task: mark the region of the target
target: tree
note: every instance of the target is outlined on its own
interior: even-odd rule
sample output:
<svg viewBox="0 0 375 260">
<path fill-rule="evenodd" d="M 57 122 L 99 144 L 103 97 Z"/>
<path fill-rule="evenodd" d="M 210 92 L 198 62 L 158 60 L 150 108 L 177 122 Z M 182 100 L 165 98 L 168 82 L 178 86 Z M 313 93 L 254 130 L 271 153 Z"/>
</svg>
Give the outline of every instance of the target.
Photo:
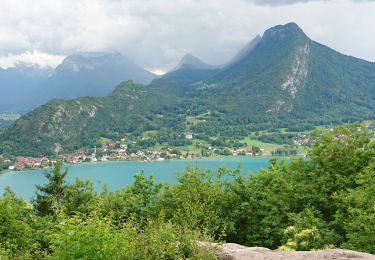
<svg viewBox="0 0 375 260">
<path fill-rule="evenodd" d="M 73 215 L 79 213 L 84 214 L 88 214 L 94 210 L 96 201 L 97 201 L 96 194 L 94 190 L 94 186 L 90 180 L 82 180 L 77 177 L 75 182 L 67 186 L 64 193 L 64 198 L 61 204 L 64 206 L 65 213 L 69 215 Z"/>
<path fill-rule="evenodd" d="M 335 235 L 329 228 L 327 224 L 321 219 L 321 213 L 313 209 L 306 207 L 304 210 L 297 214 L 293 213 L 288 214 L 290 225 L 284 230 L 283 235 L 283 245 L 278 249 L 288 251 L 293 250 L 302 251 L 333 247 Z"/>
<path fill-rule="evenodd" d="M 0 199 L 0 259 L 3 259 L 1 253 L 2 250 L 6 251 L 9 257 L 10 258 L 29 248 L 31 244 L 32 232 L 30 227 L 27 222 L 27 217 L 29 214 L 30 208 L 24 200 L 17 198 L 10 188 L 6 188 L 4 195 Z"/>
<path fill-rule="evenodd" d="M 34 204 L 35 208 L 39 214 L 43 216 L 50 215 L 54 213 L 57 205 L 61 202 L 64 196 L 64 193 L 67 187 L 66 183 L 65 178 L 68 172 L 66 168 L 64 172 L 61 172 L 62 161 L 57 161 L 54 166 L 53 171 L 49 172 L 46 171 L 44 174 L 48 181 L 48 183 L 44 185 L 36 185 L 37 190 L 36 195 L 36 199 L 34 200 Z"/>
<path fill-rule="evenodd" d="M 343 242 L 341 247 L 359 251 L 368 252 L 374 254 L 375 252 L 375 235 L 374 231 L 375 219 L 375 185 L 374 181 L 375 177 L 375 142 L 368 148 L 368 153 L 371 157 L 371 161 L 365 169 L 356 176 L 356 180 L 357 187 L 353 189 L 349 189 L 340 193 L 334 197 L 339 205 L 339 209 L 336 213 L 336 222 L 342 225 L 346 234 L 346 241 Z"/>
</svg>

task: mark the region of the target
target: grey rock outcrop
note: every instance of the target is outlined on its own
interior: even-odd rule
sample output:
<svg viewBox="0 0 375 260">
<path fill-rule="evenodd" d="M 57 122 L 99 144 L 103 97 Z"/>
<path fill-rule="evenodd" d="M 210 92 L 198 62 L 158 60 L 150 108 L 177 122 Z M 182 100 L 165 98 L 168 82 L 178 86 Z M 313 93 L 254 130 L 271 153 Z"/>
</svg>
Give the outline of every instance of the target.
<svg viewBox="0 0 375 260">
<path fill-rule="evenodd" d="M 288 252 L 271 250 L 266 248 L 258 247 L 247 247 L 236 244 L 230 243 L 218 245 L 217 258 L 223 260 L 308 260 L 354 260 L 358 259 L 363 260 L 375 260 L 375 255 L 357 252 L 349 250 L 335 249 L 324 250 L 308 251 L 298 251 Z"/>
</svg>

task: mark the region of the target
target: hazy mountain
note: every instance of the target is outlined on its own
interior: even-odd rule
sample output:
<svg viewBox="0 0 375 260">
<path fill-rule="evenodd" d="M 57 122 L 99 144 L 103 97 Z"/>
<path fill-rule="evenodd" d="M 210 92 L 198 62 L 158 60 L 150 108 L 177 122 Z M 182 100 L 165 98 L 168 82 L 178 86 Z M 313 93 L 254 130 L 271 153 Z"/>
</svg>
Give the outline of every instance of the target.
<svg viewBox="0 0 375 260">
<path fill-rule="evenodd" d="M 206 63 L 202 61 L 196 57 L 190 54 L 185 54 L 187 55 L 184 55 L 176 68 L 171 71 L 175 71 L 181 69 L 204 69 L 202 70 L 213 69 L 220 67 L 216 65 L 211 65 Z"/>
<path fill-rule="evenodd" d="M 163 76 L 163 79 L 176 84 L 181 86 L 179 87 L 188 87 L 192 84 L 201 81 L 206 80 L 212 77 L 222 70 L 231 66 L 237 63 L 245 57 L 254 49 L 261 39 L 261 38 L 258 34 L 254 39 L 247 44 L 228 62 L 224 64 L 220 65 L 211 65 L 204 62 L 199 59 L 191 54 L 187 54 L 183 56 L 183 57 L 177 66 L 169 72 Z"/>
<path fill-rule="evenodd" d="M 50 68 L 45 69 L 35 65 L 26 64 L 22 63 L 18 63 L 15 67 L 4 69 L 0 69 L 0 112 L 10 112 L 14 111 L 19 112 L 26 112 L 23 107 L 23 104 L 25 97 L 30 98 L 33 94 L 39 87 L 41 83 L 45 81 L 52 73 L 53 70 Z"/>
<path fill-rule="evenodd" d="M 257 36 L 243 47 L 231 60 L 224 65 L 226 67 L 230 66 L 237 63 L 248 55 L 256 46 L 261 40 L 261 36 L 259 35 L 257 35 Z"/>
<path fill-rule="evenodd" d="M 143 84 L 147 84 L 157 77 L 157 76 L 140 67 L 126 57 L 117 52 L 93 52 L 89 53 L 83 53 L 67 56 L 62 63 L 53 71 L 42 71 L 35 68 L 25 66 L 13 68 L 0 72 L 0 86 L 3 90 L 4 95 L 1 99 L 7 102 L 1 102 L 0 111 L 13 110 L 17 112 L 26 112 L 54 98 L 70 99 L 83 96 L 104 96 L 111 92 L 117 85 L 126 80 L 133 80 Z"/>
<path fill-rule="evenodd" d="M 65 150 L 72 150 L 96 141 L 103 134 L 114 134 L 119 132 L 138 135 L 147 130 L 158 130 L 166 128 L 177 133 L 184 132 L 189 124 L 193 133 L 225 136 L 246 135 L 252 130 L 308 124 L 313 125 L 334 123 L 375 118 L 375 64 L 339 53 L 308 38 L 296 24 L 292 23 L 268 29 L 254 48 L 232 65 L 221 69 L 194 69 L 194 66 L 201 66 L 202 62 L 189 56 L 184 63 L 192 65 L 189 69 L 193 81 L 182 67 L 145 87 L 130 82 L 121 86 L 106 98 L 83 98 L 71 101 L 54 100 L 21 118 L 12 126 L 6 129 L 0 137 L 0 141 L 8 141 L 8 148 L 12 147 L 19 153 L 50 153 L 60 146 Z M 200 120 L 191 126 L 189 119 L 198 115 L 204 115 L 204 121 Z M 182 73 L 173 79 L 172 74 Z M 201 78 L 195 76 L 201 72 Z M 210 76 L 208 71 L 215 72 Z"/>
<path fill-rule="evenodd" d="M 111 92 L 118 85 L 123 81 L 130 80 L 143 84 L 147 84 L 157 77 L 157 76 L 140 67 L 126 57 L 117 52 L 96 52 L 92 53 L 84 53 L 67 56 L 62 63 L 55 70 L 54 74 L 41 86 L 39 91 L 41 99 L 37 101 L 43 103 L 53 98 L 70 99 L 83 96 L 104 96 Z"/>
<path fill-rule="evenodd" d="M 220 70 L 221 66 L 215 65 L 211 65 L 204 62 L 194 56 L 190 54 L 185 54 L 177 66 L 169 72 L 162 77 L 164 79 L 168 81 L 176 84 L 182 87 L 187 87 L 192 83 L 207 79 L 214 75 Z"/>
</svg>

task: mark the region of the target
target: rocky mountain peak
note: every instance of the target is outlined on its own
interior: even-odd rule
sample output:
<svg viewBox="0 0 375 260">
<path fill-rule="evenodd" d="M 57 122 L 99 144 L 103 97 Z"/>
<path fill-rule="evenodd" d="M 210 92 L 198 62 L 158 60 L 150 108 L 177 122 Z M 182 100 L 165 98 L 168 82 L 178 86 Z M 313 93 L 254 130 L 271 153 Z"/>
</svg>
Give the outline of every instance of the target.
<svg viewBox="0 0 375 260">
<path fill-rule="evenodd" d="M 289 37 L 299 37 L 308 38 L 301 28 L 295 23 L 287 23 L 289 24 L 275 26 L 265 31 L 263 38 L 264 40 L 271 39 L 283 39 Z"/>
</svg>

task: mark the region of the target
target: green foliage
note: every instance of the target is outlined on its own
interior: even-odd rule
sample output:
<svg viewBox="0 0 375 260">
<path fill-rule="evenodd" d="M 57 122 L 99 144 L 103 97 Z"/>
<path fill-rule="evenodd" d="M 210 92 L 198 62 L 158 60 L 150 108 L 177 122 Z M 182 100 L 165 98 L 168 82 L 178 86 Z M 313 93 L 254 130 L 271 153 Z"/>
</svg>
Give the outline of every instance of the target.
<svg viewBox="0 0 375 260">
<path fill-rule="evenodd" d="M 327 189 L 338 190 L 345 188 L 351 188 L 355 184 L 354 179 L 356 175 L 368 164 L 370 154 L 366 152 L 367 148 L 366 146 L 370 141 L 370 137 L 369 133 L 364 126 L 359 127 L 356 123 L 350 125 L 346 125 L 334 127 L 331 131 L 326 131 L 315 137 L 319 140 L 314 143 L 309 154 L 316 167 L 317 173 L 323 178 L 329 178 L 324 180 L 326 185 L 333 185 Z"/>
<path fill-rule="evenodd" d="M 349 189 L 336 195 L 335 198 L 339 205 L 339 209 L 336 213 L 336 221 L 343 224 L 344 231 L 347 239 L 343 246 L 350 249 L 363 251 L 375 254 L 375 236 L 374 232 L 375 218 L 375 181 L 374 183 L 375 175 L 375 144 L 373 143 L 367 151 L 370 157 L 370 162 L 367 167 L 362 170 L 355 178 L 356 183 L 356 187 L 352 189 Z"/>
<path fill-rule="evenodd" d="M 127 250 L 131 256 L 130 243 L 131 238 L 136 236 L 136 230 L 127 225 L 123 230 L 118 230 L 113 227 L 109 219 L 104 218 L 100 218 L 96 216 L 85 218 L 76 216 L 62 220 L 58 225 L 57 232 L 51 235 L 51 249 L 53 252 L 52 256 L 59 259 L 87 259 L 88 257 L 91 259 L 125 259 Z"/>
<path fill-rule="evenodd" d="M 279 245 L 283 231 L 287 223 L 287 213 L 292 210 L 293 200 L 293 183 L 290 182 L 288 177 L 283 170 L 286 166 L 284 161 L 279 165 L 275 160 L 271 161 L 269 170 L 261 170 L 258 175 L 250 175 L 246 180 L 242 177 L 237 178 L 234 182 L 229 184 L 229 189 L 231 192 L 230 200 L 226 203 L 233 206 L 229 214 L 235 226 L 235 232 L 228 235 L 228 240 L 254 246 L 265 246 L 271 248 L 275 248 Z"/>
<path fill-rule="evenodd" d="M 63 200 L 65 190 L 67 186 L 66 182 L 64 179 L 68 173 L 66 169 L 63 173 L 61 170 L 62 162 L 58 160 L 55 164 L 52 172 L 45 172 L 45 176 L 48 181 L 48 183 L 43 186 L 37 184 L 36 187 L 39 192 L 36 193 L 36 198 L 34 201 L 34 205 L 38 213 L 43 216 L 52 214 L 56 211 L 59 204 Z"/>
<path fill-rule="evenodd" d="M 334 213 L 336 209 L 337 205 L 334 199 L 335 194 L 344 192 L 357 186 L 355 180 L 357 175 L 367 167 L 373 155 L 371 153 L 368 148 L 370 141 L 369 132 L 362 126 L 355 124 L 334 127 L 331 131 L 325 131 L 317 137 L 317 141 L 313 145 L 309 153 L 311 159 L 311 163 L 313 168 L 309 174 L 312 187 L 312 193 L 320 194 L 313 203 L 316 208 L 320 210 L 323 215 L 331 220 L 334 218 Z"/>
<path fill-rule="evenodd" d="M 134 216 L 140 221 L 146 218 L 149 205 L 155 202 L 157 196 L 162 188 L 162 184 L 155 184 L 153 176 L 146 178 L 142 172 L 134 175 L 135 181 L 133 185 L 125 188 L 121 190 L 114 192 L 104 192 L 100 197 L 100 211 L 105 215 L 113 214 L 113 218 L 118 222 L 124 221 L 130 218 L 128 217 Z"/>
<path fill-rule="evenodd" d="M 78 177 L 75 182 L 67 186 L 64 191 L 64 198 L 62 202 L 63 207 L 66 214 L 70 215 L 78 213 L 84 214 L 88 214 L 92 212 L 95 208 L 95 206 L 98 200 L 96 196 L 92 182 L 89 180 L 80 180 Z"/>
<path fill-rule="evenodd" d="M 321 218 L 320 213 L 306 207 L 303 211 L 297 214 L 293 213 L 288 214 L 289 220 L 291 225 L 286 228 L 283 233 L 283 245 L 278 249 L 288 251 L 293 250 L 302 251 L 334 247 L 330 244 L 334 239 L 335 234 L 330 230 L 328 226 Z"/>
<path fill-rule="evenodd" d="M 143 173 L 136 174 L 134 184 L 115 192 L 95 192 L 90 181 L 77 180 L 70 185 L 63 183 L 66 173 L 61 173 L 61 163 L 56 164 L 53 172 L 45 175 L 49 181 L 43 188 L 44 194 L 51 203 L 41 211 L 37 200 L 34 211 L 31 205 L 16 197 L 9 189 L 0 200 L 0 256 L 4 258 L 49 258 L 69 259 L 211 259 L 214 252 L 205 251 L 196 241 L 224 241 L 283 250 L 310 250 L 339 247 L 374 253 L 375 197 L 375 144 L 370 139 L 366 128 L 352 124 L 337 127 L 317 133 L 307 160 L 301 158 L 290 161 L 271 159 L 268 169 L 260 170 L 257 174 L 241 175 L 239 169 L 231 171 L 222 167 L 215 171 L 189 167 L 178 178 L 178 184 L 172 185 L 155 183 L 153 177 L 146 178 Z"/>
<path fill-rule="evenodd" d="M 9 189 L 6 189 L 4 196 L 0 200 L 0 257 L 2 253 L 5 256 L 15 256 L 21 253 L 22 254 L 26 252 L 32 248 L 32 230 L 28 223 L 29 214 L 31 213 L 31 207 L 26 202 L 21 199 L 17 198 L 13 192 Z"/>
<path fill-rule="evenodd" d="M 119 227 L 114 225 L 110 217 L 103 218 L 94 214 L 89 217 L 82 217 L 78 215 L 71 218 L 62 220 L 58 225 L 57 232 L 52 235 L 51 244 L 51 248 L 53 252 L 52 256 L 59 259 L 167 259 L 213 259 L 213 254 L 199 249 L 196 243 L 200 239 L 204 238 L 197 232 L 188 231 L 178 228 L 170 223 L 156 222 L 148 221 L 144 227 L 140 228 L 137 223 L 131 221 L 123 224 Z"/>
<path fill-rule="evenodd" d="M 156 216 L 160 214 L 164 214 L 165 218 L 186 228 L 198 229 L 204 232 L 208 231 L 216 234 L 220 236 L 225 235 L 226 229 L 230 227 L 226 220 L 225 205 L 223 200 L 226 196 L 226 192 L 224 188 L 225 181 L 222 179 L 226 176 L 237 175 L 239 171 L 232 171 L 222 168 L 215 172 L 203 170 L 196 168 L 187 168 L 183 175 L 178 177 L 179 183 L 173 186 L 167 185 L 164 190 L 157 199 L 154 205 L 151 205 L 151 212 Z"/>
</svg>

